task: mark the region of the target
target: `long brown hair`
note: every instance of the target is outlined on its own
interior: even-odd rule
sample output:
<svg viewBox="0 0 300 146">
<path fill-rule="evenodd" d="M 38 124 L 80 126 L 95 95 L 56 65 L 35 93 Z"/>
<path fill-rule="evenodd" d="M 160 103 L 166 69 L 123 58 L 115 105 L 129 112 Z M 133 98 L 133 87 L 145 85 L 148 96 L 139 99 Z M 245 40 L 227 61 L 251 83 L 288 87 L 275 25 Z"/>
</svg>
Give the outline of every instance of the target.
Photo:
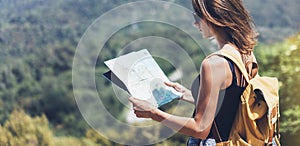
<svg viewBox="0 0 300 146">
<path fill-rule="evenodd" d="M 229 42 L 237 46 L 241 54 L 248 55 L 252 52 L 257 42 L 257 38 L 258 34 L 255 30 L 254 24 L 252 19 L 249 14 L 249 13 L 244 6 L 242 0 L 192 0 L 194 10 L 200 17 L 206 19 L 209 25 L 213 27 L 215 33 L 221 32 L 225 34 Z"/>
</svg>

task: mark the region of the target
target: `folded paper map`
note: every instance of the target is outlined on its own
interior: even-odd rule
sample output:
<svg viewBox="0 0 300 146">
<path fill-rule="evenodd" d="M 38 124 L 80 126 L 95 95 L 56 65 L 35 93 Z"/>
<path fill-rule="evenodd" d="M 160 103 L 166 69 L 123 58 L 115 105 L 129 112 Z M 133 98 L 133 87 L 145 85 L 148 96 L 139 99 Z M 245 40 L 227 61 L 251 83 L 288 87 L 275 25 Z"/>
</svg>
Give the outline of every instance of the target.
<svg viewBox="0 0 300 146">
<path fill-rule="evenodd" d="M 121 88 L 126 91 L 134 97 L 140 99 L 149 101 L 158 107 L 168 103 L 175 99 L 181 98 L 182 93 L 178 92 L 173 88 L 165 85 L 164 82 L 169 80 L 162 70 L 150 54 L 147 49 L 144 49 L 139 51 L 126 54 L 113 59 L 108 60 L 104 62 L 110 71 L 103 74 L 105 77 Z"/>
</svg>

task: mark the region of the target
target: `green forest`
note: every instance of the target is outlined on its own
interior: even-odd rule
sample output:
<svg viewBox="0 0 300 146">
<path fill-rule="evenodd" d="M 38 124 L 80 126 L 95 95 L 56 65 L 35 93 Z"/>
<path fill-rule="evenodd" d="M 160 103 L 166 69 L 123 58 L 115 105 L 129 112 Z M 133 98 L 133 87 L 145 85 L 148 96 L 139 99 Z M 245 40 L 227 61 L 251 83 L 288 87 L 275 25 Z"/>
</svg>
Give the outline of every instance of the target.
<svg viewBox="0 0 300 146">
<path fill-rule="evenodd" d="M 59 146 L 63 145 L 82 146 L 90 146 L 99 145 L 103 146 L 122 145 L 110 140 L 96 131 L 86 122 L 78 108 L 74 95 L 72 80 L 73 61 L 77 46 L 86 31 L 100 16 L 117 7 L 138 0 L 0 0 L 0 7 L 0 142 L 0 146 L 17 146 L 21 145 L 36 146 Z M 298 91 L 300 87 L 300 7 L 298 0 L 288 0 L 283 3 L 281 0 L 244 0 L 245 4 L 253 18 L 259 33 L 258 44 L 255 49 L 255 54 L 258 61 L 260 75 L 273 76 L 278 78 L 280 82 L 280 109 L 281 139 L 282 145 L 295 145 L 300 144 L 300 95 Z M 105 43 L 95 66 L 95 71 L 97 90 L 101 96 L 101 100 L 105 105 L 107 110 L 117 119 L 124 120 L 124 112 L 127 108 L 120 99 L 116 98 L 111 88 L 111 84 L 100 75 L 108 69 L 102 64 L 105 60 L 119 56 L 123 47 L 140 38 L 150 36 L 157 36 L 170 39 L 184 49 L 191 58 L 198 70 L 205 55 L 196 43 L 184 32 L 163 23 L 147 21 L 128 25 L 112 35 Z M 188 136 L 177 133 L 171 137 L 154 145 L 160 146 L 173 145 L 185 145 Z M 128 142 L 132 141 L 131 137 L 136 137 L 134 131 L 112 131 L 108 134 L 117 137 L 122 137 Z M 156 57 L 159 64 L 168 75 L 174 71 L 174 66 Z M 177 4 L 191 10 L 191 1 L 165 0 Z M 199 40 L 202 48 L 212 47 L 210 40 Z M 161 109 L 172 112 L 174 106 L 170 105 Z M 83 94 L 92 94 L 88 89 L 84 91 L 77 91 Z M 173 19 L 179 19 L 182 15 L 177 13 Z M 191 73 L 186 75 L 194 79 L 195 73 Z M 147 132 L 139 132 L 143 136 L 148 137 Z M 138 143 L 144 139 L 135 139 L 134 143 Z M 124 21 L 117 18 L 114 23 Z M 166 17 L 162 12 L 159 17 Z M 125 21 L 131 17 L 123 17 Z M 179 64 L 184 69 L 185 64 Z M 151 13 L 151 9 L 144 11 Z M 183 110 L 180 114 L 186 115 Z M 195 33 L 199 33 L 195 27 Z"/>
</svg>

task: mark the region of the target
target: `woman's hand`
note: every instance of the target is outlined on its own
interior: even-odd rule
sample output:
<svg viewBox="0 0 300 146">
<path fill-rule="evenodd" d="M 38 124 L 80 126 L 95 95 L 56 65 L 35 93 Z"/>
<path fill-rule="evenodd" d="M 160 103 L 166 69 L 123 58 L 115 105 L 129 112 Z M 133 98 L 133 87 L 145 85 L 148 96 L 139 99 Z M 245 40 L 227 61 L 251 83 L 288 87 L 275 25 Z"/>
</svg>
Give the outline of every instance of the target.
<svg viewBox="0 0 300 146">
<path fill-rule="evenodd" d="M 164 82 L 165 84 L 166 85 L 170 87 L 172 87 L 177 91 L 183 93 L 183 96 L 179 99 L 182 100 L 186 101 L 193 104 L 194 104 L 194 99 L 191 93 L 191 91 L 186 88 L 178 83 L 170 82 Z"/>
<path fill-rule="evenodd" d="M 151 103 L 146 100 L 143 100 L 132 97 L 130 97 L 129 100 L 133 105 L 134 113 L 135 113 L 137 117 L 142 118 L 153 118 L 153 116 L 156 109 L 157 111 L 157 107 Z"/>
</svg>

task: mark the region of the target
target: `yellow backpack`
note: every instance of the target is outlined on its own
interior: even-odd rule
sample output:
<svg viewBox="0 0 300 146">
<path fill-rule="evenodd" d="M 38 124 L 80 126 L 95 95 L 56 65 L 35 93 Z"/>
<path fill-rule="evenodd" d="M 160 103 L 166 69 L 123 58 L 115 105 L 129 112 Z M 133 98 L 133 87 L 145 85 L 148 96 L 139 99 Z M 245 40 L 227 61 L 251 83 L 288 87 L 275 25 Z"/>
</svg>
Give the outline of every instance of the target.
<svg viewBox="0 0 300 146">
<path fill-rule="evenodd" d="M 216 55 L 223 56 L 233 61 L 243 75 L 244 79 L 246 79 L 247 85 L 245 89 L 240 98 L 241 100 L 230 134 L 228 141 L 222 142 L 215 121 L 212 127 L 213 133 L 218 146 L 261 146 L 272 145 L 272 140 L 275 139 L 277 146 L 280 146 L 279 139 L 279 110 L 278 81 L 276 78 L 268 77 L 262 77 L 257 74 L 258 68 L 256 60 L 254 55 L 252 55 L 253 59 L 253 66 L 257 68 L 254 69 L 256 73 L 251 78 L 248 74 L 240 56 L 238 52 L 232 48 L 227 47 L 211 55 Z"/>
</svg>

